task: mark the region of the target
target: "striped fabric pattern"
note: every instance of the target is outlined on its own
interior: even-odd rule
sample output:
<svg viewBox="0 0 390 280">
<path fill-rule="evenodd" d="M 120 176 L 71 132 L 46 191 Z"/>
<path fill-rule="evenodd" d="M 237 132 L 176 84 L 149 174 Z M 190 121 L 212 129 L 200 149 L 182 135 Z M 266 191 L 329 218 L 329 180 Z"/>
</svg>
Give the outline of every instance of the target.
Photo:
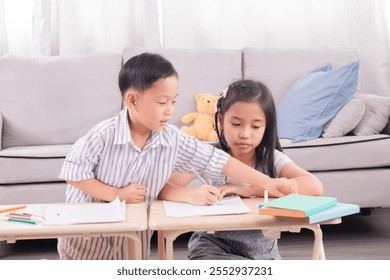
<svg viewBox="0 0 390 280">
<path fill-rule="evenodd" d="M 119 188 L 132 184 L 141 184 L 147 187 L 147 194 L 145 200 L 147 207 L 154 200 L 173 172 L 190 172 L 192 166 L 205 176 L 214 179 L 219 177 L 221 170 L 228 160 L 229 155 L 222 151 L 210 145 L 202 143 L 194 138 L 186 135 L 173 125 L 166 125 L 160 132 L 153 132 L 142 151 L 132 142 L 126 109 L 123 109 L 116 117 L 103 121 L 98 124 L 76 142 L 65 159 L 59 178 L 66 180 L 76 181 L 94 178 L 108 185 Z M 124 237 L 105 237 L 86 240 L 79 238 L 60 238 L 58 242 L 72 259 L 123 259 L 125 255 Z M 66 195 L 67 203 L 84 202 L 99 202 L 99 200 L 68 184 Z M 145 259 L 149 254 L 149 245 L 152 232 L 141 232 Z"/>
</svg>

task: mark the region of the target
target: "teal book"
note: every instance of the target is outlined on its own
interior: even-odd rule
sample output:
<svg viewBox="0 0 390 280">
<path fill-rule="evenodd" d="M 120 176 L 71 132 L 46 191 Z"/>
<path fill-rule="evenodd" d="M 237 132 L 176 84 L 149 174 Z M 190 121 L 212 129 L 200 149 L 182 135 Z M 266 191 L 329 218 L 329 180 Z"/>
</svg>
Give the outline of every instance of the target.
<svg viewBox="0 0 390 280">
<path fill-rule="evenodd" d="M 335 206 L 332 206 L 328 208 L 310 216 L 302 218 L 286 217 L 279 217 L 282 218 L 286 219 L 299 223 L 307 223 L 311 224 L 318 223 L 329 220 L 346 216 L 354 214 L 360 213 L 360 209 L 359 205 L 354 204 L 342 203 L 338 202 Z"/>
<path fill-rule="evenodd" d="M 310 216 L 321 211 L 337 204 L 337 198 L 332 197 L 320 196 L 313 196 L 297 194 L 291 194 L 270 201 L 264 204 L 259 210 L 259 214 L 268 215 L 278 216 L 295 217 L 305 217 Z"/>
</svg>

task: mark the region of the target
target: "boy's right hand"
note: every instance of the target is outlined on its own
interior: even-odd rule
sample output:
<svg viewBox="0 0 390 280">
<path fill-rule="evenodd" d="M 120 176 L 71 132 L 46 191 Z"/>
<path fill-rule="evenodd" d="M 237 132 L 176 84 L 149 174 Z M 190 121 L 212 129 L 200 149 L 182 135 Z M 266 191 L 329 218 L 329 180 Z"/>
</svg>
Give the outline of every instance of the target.
<svg viewBox="0 0 390 280">
<path fill-rule="evenodd" d="M 125 200 L 127 204 L 128 203 L 138 203 L 144 201 L 147 191 L 146 187 L 144 185 L 136 184 L 130 184 L 122 188 L 118 189 L 117 193 L 121 201 Z"/>
<path fill-rule="evenodd" d="M 275 197 L 281 197 L 291 193 L 296 193 L 297 191 L 297 187 L 296 183 L 293 183 L 296 181 L 292 181 L 285 178 L 277 178 L 275 179 L 271 179 L 270 184 L 264 188 L 268 190 L 269 194 Z"/>
<path fill-rule="evenodd" d="M 216 203 L 221 197 L 219 189 L 217 187 L 208 185 L 202 185 L 200 186 L 192 189 L 192 193 L 189 197 L 190 203 L 196 205 L 212 205 Z"/>
</svg>

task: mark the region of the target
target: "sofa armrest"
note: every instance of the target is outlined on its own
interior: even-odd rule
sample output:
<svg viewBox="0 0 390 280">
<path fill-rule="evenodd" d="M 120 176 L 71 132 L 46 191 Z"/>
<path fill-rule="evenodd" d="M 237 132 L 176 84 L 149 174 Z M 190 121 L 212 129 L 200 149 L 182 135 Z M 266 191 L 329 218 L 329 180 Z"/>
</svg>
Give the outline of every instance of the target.
<svg viewBox="0 0 390 280">
<path fill-rule="evenodd" d="M 383 134 L 387 134 L 390 135 L 390 118 L 386 126 L 382 132 Z"/>
</svg>

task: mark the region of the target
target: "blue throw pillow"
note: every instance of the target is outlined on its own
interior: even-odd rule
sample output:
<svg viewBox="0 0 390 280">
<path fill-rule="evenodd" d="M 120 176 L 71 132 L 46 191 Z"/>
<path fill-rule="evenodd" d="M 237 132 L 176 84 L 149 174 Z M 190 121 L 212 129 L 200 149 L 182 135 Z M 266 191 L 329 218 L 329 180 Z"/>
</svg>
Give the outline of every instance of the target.
<svg viewBox="0 0 390 280">
<path fill-rule="evenodd" d="M 277 106 L 277 115 L 278 133 L 280 138 L 286 138 L 294 142 L 304 141 L 320 137 L 323 130 L 324 125 L 333 118 L 342 107 L 352 98 L 356 91 L 359 77 L 359 60 L 336 69 L 332 69 L 332 65 L 328 63 L 302 75 L 290 88 Z"/>
</svg>

